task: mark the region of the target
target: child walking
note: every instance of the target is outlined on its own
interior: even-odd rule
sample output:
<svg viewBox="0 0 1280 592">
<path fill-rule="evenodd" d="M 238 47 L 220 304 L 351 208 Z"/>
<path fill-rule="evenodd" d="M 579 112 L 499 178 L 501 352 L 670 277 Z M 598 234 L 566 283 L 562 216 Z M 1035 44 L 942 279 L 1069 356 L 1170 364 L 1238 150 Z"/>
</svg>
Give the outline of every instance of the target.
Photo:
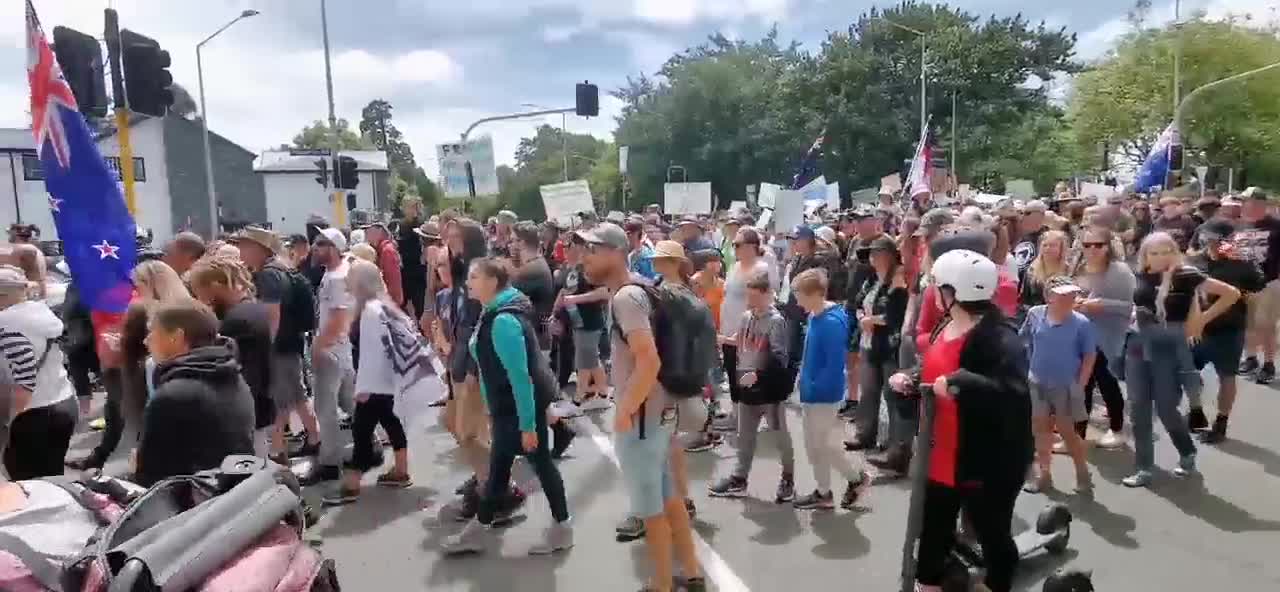
<svg viewBox="0 0 1280 592">
<path fill-rule="evenodd" d="M 840 423 L 838 409 L 843 400 L 849 321 L 844 305 L 826 300 L 828 277 L 823 269 L 811 269 L 800 273 L 791 283 L 798 304 L 809 314 L 799 381 L 799 387 L 805 445 L 815 476 L 816 488 L 812 493 L 796 499 L 794 504 L 797 509 L 833 509 L 834 501 L 831 486 L 831 470 L 837 470 L 848 483 L 840 505 L 848 510 L 856 505 L 861 492 L 870 480 L 861 468 L 855 469 L 844 451 L 837 433 Z"/>
<path fill-rule="evenodd" d="M 746 495 L 748 477 L 755 455 L 759 424 L 763 419 L 776 440 L 781 457 L 782 471 L 775 498 L 776 504 L 794 501 L 794 449 L 782 404 L 794 389 L 795 375 L 789 367 L 787 323 L 774 303 L 772 288 L 767 273 L 757 273 L 748 278 L 746 296 L 749 311 L 744 313 L 742 327 L 737 336 L 738 357 L 737 376 L 731 377 L 740 387 L 737 413 L 738 419 L 738 444 L 736 465 L 731 473 L 709 487 L 709 494 L 716 497 L 741 497 Z"/>
<path fill-rule="evenodd" d="M 1024 486 L 1024 492 L 1037 493 L 1052 487 L 1052 478 L 1050 470 L 1052 429 L 1055 424 L 1075 465 L 1077 493 L 1086 493 L 1092 490 L 1092 481 L 1086 462 L 1085 442 L 1073 425 L 1088 419 L 1084 403 L 1084 389 L 1092 374 L 1096 356 L 1096 333 L 1088 317 L 1074 310 L 1077 294 L 1082 290 L 1069 277 L 1057 276 L 1046 280 L 1044 291 L 1046 303 L 1029 308 L 1020 332 L 1028 345 L 1029 367 L 1029 383 L 1032 407 L 1032 425 L 1036 443 L 1037 475 Z"/>
</svg>

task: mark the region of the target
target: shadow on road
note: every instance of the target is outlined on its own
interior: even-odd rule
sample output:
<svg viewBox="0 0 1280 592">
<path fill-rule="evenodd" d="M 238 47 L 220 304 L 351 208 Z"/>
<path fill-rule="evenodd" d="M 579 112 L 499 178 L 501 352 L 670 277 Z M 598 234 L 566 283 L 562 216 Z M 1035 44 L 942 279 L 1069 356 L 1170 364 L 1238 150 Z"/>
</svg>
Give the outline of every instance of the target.
<svg viewBox="0 0 1280 592">
<path fill-rule="evenodd" d="M 1241 440 L 1226 440 L 1216 445 L 1215 448 L 1227 454 L 1259 464 L 1265 472 L 1271 475 L 1280 477 L 1280 455 L 1275 452 Z"/>
</svg>

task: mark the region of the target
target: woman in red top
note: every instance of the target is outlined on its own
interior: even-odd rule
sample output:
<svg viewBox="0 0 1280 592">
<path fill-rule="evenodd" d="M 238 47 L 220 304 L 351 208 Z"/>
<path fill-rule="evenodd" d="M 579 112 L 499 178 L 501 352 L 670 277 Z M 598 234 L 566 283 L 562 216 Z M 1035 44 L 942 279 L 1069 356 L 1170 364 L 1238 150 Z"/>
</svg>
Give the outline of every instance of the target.
<svg viewBox="0 0 1280 592">
<path fill-rule="evenodd" d="M 942 313 L 940 324 L 921 339 L 922 366 L 912 373 L 894 375 L 890 386 L 901 392 L 911 392 L 917 383 L 909 374 L 918 374 L 920 385 L 931 385 L 936 401 L 936 414 L 932 432 L 933 446 L 929 459 L 916 573 L 918 591 L 940 592 L 945 560 L 953 544 L 957 518 L 962 507 L 974 528 L 987 566 L 986 585 L 992 592 L 1009 592 L 1018 554 L 1011 532 L 1014 504 L 1032 459 L 1033 445 L 1025 352 L 1011 323 L 993 302 L 999 280 L 997 266 L 983 255 L 969 250 L 951 250 L 937 257 L 931 270 Z"/>
</svg>

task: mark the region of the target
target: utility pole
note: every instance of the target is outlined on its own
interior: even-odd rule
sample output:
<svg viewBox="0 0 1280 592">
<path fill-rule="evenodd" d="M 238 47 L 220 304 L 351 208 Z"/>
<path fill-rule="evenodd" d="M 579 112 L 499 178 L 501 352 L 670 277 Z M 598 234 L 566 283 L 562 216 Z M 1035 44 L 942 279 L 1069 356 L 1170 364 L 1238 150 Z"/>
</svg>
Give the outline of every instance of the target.
<svg viewBox="0 0 1280 592">
<path fill-rule="evenodd" d="M 952 182 L 956 184 L 956 188 L 958 191 L 957 162 L 958 157 L 957 144 L 957 93 L 953 89 L 952 98 L 951 131 L 951 136 L 949 160 L 950 164 Z"/>
<path fill-rule="evenodd" d="M 568 175 L 568 162 L 567 139 L 567 113 L 562 112 L 562 121 L 561 134 L 562 144 L 563 166 L 563 181 L 566 182 L 569 180 Z"/>
<path fill-rule="evenodd" d="M 337 122 L 335 109 L 329 38 L 328 36 L 326 0 L 320 0 L 327 98 L 331 152 L 330 156 L 332 165 L 331 170 L 338 171 L 338 162 L 340 145 L 339 132 L 336 127 Z M 335 217 L 334 222 L 335 226 L 344 226 L 346 222 L 345 198 L 342 191 L 335 188 L 334 192 L 329 195 L 333 205 Z"/>
<path fill-rule="evenodd" d="M 117 11 L 108 7 L 104 12 L 105 29 L 104 34 L 108 51 L 115 108 L 114 112 L 119 148 L 119 172 L 124 190 L 126 205 L 136 224 L 138 220 L 135 189 L 132 151 L 130 140 L 129 112 L 122 68 L 123 57 Z"/>
</svg>

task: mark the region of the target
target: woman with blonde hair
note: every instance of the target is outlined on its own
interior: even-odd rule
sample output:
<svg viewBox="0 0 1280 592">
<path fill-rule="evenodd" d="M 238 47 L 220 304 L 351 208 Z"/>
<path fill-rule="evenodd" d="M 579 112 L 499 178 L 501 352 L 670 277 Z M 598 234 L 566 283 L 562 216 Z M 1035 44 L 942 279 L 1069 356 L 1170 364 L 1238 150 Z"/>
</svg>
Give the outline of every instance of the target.
<svg viewBox="0 0 1280 592">
<path fill-rule="evenodd" d="M 1194 399 L 1199 396 L 1202 383 L 1192 361 L 1191 344 L 1199 341 L 1205 325 L 1229 309 L 1240 297 L 1239 291 L 1228 284 L 1209 277 L 1194 267 L 1185 265 L 1177 242 L 1168 233 L 1155 232 L 1145 239 L 1138 251 L 1136 285 L 1134 293 L 1136 328 L 1129 336 L 1125 354 L 1125 377 L 1131 411 L 1136 467 L 1135 473 L 1121 481 L 1127 487 L 1145 487 L 1151 483 L 1154 464 L 1153 433 L 1153 412 L 1158 415 L 1181 459 L 1172 474 L 1181 477 L 1194 474 L 1196 469 L 1196 449 L 1187 425 L 1178 410 L 1183 389 Z M 1202 313 L 1196 303 L 1200 291 L 1218 298 Z"/>
<path fill-rule="evenodd" d="M 347 287 L 355 300 L 352 341 L 361 343 L 356 360 L 355 403 L 352 425 L 353 453 L 338 489 L 323 498 L 325 505 L 344 505 L 358 501 L 363 473 L 381 465 L 381 457 L 374 448 L 374 429 L 380 425 L 386 433 L 394 453 L 394 467 L 377 478 L 377 485 L 404 489 L 412 485 L 408 467 L 407 440 L 403 424 L 394 409 L 396 394 L 401 373 L 408 371 L 398 364 L 399 348 L 410 343 L 416 344 L 417 329 L 414 322 L 390 299 L 378 265 L 361 259 L 351 262 L 346 278 Z"/>
</svg>

